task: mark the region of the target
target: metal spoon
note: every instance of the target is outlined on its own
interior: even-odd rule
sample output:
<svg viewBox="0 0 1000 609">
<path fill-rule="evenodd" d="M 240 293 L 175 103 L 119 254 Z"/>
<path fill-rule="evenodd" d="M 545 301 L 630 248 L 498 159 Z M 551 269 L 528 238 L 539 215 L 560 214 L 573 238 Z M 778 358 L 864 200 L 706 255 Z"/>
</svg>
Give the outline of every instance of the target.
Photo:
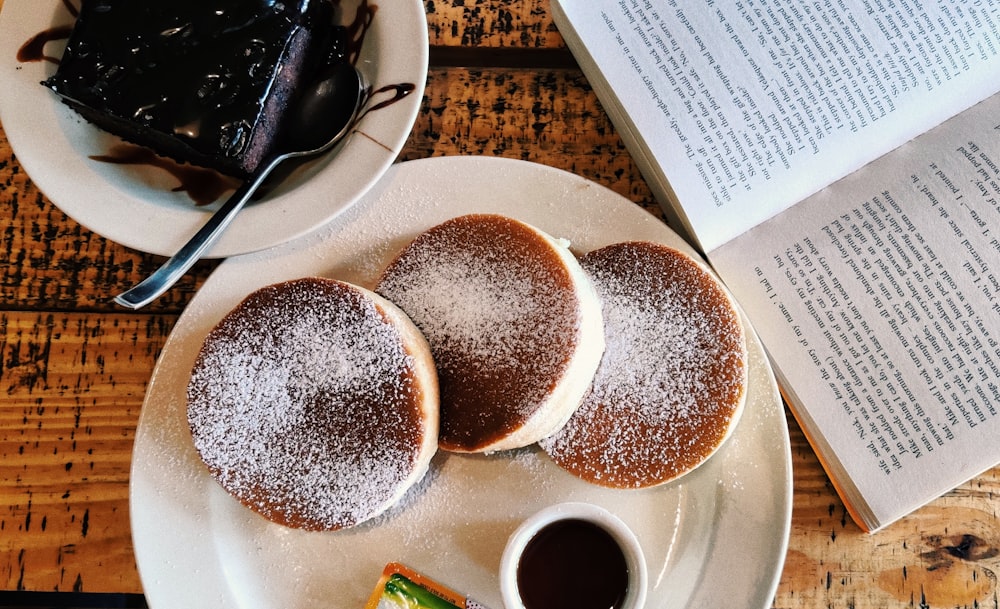
<svg viewBox="0 0 1000 609">
<path fill-rule="evenodd" d="M 187 272 L 190 268 L 218 238 L 274 169 L 287 160 L 318 155 L 328 151 L 350 131 L 364 102 L 366 86 L 363 77 L 352 65 L 344 63 L 337 66 L 330 73 L 303 92 L 289 118 L 280 153 L 260 166 L 210 218 L 204 226 L 175 254 L 146 279 L 113 299 L 119 304 L 132 309 L 139 309 L 159 297 Z"/>
</svg>

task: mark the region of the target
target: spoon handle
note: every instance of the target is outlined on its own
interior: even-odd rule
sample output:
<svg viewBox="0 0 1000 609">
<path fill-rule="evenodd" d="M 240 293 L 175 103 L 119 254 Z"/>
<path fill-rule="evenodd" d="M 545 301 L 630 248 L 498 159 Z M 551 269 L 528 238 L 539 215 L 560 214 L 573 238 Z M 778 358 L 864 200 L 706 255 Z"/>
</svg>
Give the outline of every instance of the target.
<svg viewBox="0 0 1000 609">
<path fill-rule="evenodd" d="M 276 156 L 246 180 L 182 248 L 146 279 L 114 298 L 115 302 L 130 309 L 139 309 L 158 297 L 173 285 L 208 250 L 271 172 L 280 164 L 288 159 L 311 157 L 329 150 L 351 130 L 367 97 L 367 87 L 363 75 L 351 64 L 341 63 L 330 77 L 318 82 L 304 93 L 296 116 L 307 116 L 316 120 L 309 122 L 292 122 L 288 136 L 293 150 Z M 353 98 L 353 105 L 344 112 L 343 102 Z M 328 136 L 322 141 L 316 142 L 317 129 L 319 134 Z M 347 92 L 354 97 L 344 97 Z M 331 101 L 337 105 L 331 108 Z"/>
<path fill-rule="evenodd" d="M 250 198 L 276 163 L 271 163 L 259 174 L 245 181 L 209 219 L 187 243 L 147 278 L 114 298 L 114 302 L 131 309 L 139 309 L 157 298 L 166 291 L 193 266 L 224 231 Z"/>
</svg>

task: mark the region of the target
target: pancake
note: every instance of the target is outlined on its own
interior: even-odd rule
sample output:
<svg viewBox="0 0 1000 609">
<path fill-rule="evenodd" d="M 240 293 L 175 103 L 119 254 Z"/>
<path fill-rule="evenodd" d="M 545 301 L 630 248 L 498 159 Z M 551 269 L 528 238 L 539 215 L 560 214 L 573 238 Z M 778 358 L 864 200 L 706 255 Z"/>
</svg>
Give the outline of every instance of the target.
<svg viewBox="0 0 1000 609">
<path fill-rule="evenodd" d="M 748 380 L 746 338 L 739 314 L 730 297 L 704 266 L 682 252 L 649 241 L 614 244 L 588 253 L 580 259 L 602 299 L 607 347 L 589 393 L 576 413 L 560 431 L 539 443 L 557 464 L 578 477 L 598 485 L 615 488 L 645 488 L 675 480 L 705 462 L 729 436 L 736 425 L 744 405 Z"/>
<path fill-rule="evenodd" d="M 368 520 L 394 504 L 424 474 L 437 446 L 438 398 L 436 377 L 426 340 L 399 308 L 370 291 L 343 282 L 318 278 L 304 278 L 260 288 L 227 314 L 208 334 L 197 357 L 187 389 L 187 415 L 196 450 L 220 485 L 242 503 L 275 523 L 308 530 L 339 530 Z"/>
<path fill-rule="evenodd" d="M 566 244 L 523 222 L 496 214 L 471 214 L 446 221 L 417 236 L 385 269 L 375 290 L 402 308 L 426 336 L 437 367 L 441 392 L 441 427 L 438 447 L 449 451 L 469 453 L 498 451 L 527 446 L 559 429 L 579 404 L 595 372 L 604 346 L 600 306 L 595 290 Z"/>
</svg>

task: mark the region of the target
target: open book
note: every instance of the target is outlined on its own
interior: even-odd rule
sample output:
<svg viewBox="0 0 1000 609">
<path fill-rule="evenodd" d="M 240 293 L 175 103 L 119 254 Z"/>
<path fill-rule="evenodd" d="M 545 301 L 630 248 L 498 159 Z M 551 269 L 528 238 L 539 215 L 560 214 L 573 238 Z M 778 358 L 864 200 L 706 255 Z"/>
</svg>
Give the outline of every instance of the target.
<svg viewBox="0 0 1000 609">
<path fill-rule="evenodd" d="M 668 0 L 552 0 L 555 21 L 669 219 L 705 256 L 742 305 L 767 349 L 786 399 L 856 522 L 874 532 L 1000 462 L 1000 131 L 1000 30 L 1000 10 L 987 3 L 953 3 L 948 1 L 866 0 L 858 3 L 751 0 L 689 4 Z"/>
</svg>

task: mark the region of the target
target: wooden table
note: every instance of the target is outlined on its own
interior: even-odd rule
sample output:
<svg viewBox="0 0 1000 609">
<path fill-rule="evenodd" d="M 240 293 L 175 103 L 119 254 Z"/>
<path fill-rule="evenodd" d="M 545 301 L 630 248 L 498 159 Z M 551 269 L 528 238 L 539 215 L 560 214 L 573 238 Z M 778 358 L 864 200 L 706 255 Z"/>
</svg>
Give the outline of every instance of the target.
<svg viewBox="0 0 1000 609">
<path fill-rule="evenodd" d="M 179 286 L 145 310 L 130 313 L 113 305 L 108 298 L 148 274 L 162 259 L 122 247 L 82 228 L 47 200 L 24 173 L 0 127 L 0 264 L 3 270 L 0 286 L 0 590 L 142 594 L 129 532 L 128 490 L 131 449 L 144 392 L 159 352 L 182 310 L 217 263 L 200 262 Z M 490 155 L 529 160 L 572 171 L 607 186 L 659 216 L 649 190 L 551 21 L 547 0 L 425 0 L 431 47 L 429 78 L 419 117 L 399 160 L 454 154 Z M 997 515 L 1000 469 L 991 470 L 885 530 L 869 536 L 852 523 L 793 418 L 788 417 L 794 473 L 794 505 L 790 544 L 774 607 L 997 607 L 1000 602 L 1000 522 Z M 12 597 L 0 593 L 2 607 Z"/>
</svg>

